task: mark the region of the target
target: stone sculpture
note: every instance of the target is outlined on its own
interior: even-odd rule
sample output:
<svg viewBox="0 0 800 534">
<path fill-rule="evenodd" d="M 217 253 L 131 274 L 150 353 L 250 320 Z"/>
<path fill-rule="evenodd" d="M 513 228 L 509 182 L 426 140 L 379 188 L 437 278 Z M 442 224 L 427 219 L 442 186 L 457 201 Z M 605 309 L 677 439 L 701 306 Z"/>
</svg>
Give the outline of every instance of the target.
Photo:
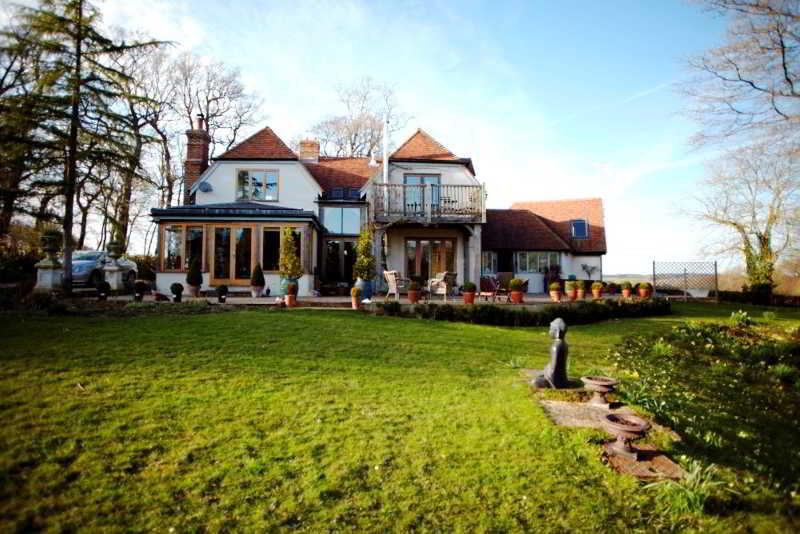
<svg viewBox="0 0 800 534">
<path fill-rule="evenodd" d="M 537 376 L 534 381 L 534 385 L 541 388 L 567 388 L 569 384 L 567 373 L 568 344 L 565 340 L 567 329 L 567 325 L 560 317 L 551 322 L 549 333 L 553 340 L 550 349 L 550 361 L 541 375 Z"/>
</svg>

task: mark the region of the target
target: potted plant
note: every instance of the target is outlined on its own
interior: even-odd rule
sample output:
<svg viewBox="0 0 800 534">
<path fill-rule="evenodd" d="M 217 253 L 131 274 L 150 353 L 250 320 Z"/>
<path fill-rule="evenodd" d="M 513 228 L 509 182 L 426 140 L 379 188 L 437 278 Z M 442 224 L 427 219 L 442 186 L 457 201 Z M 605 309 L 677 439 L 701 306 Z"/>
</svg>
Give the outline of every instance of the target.
<svg viewBox="0 0 800 534">
<path fill-rule="evenodd" d="M 297 307 L 298 282 L 290 282 L 287 286 L 287 293 L 285 301 L 286 306 L 290 308 Z"/>
<path fill-rule="evenodd" d="M 650 298 L 652 291 L 652 285 L 647 282 L 640 282 L 637 287 L 638 293 L 640 298 Z"/>
<path fill-rule="evenodd" d="M 223 284 L 218 286 L 215 291 L 217 296 L 218 302 L 222 304 L 226 303 L 227 296 L 229 291 L 228 285 Z"/>
<path fill-rule="evenodd" d="M 603 284 L 603 283 L 599 281 L 595 281 L 597 282 L 592 283 L 591 289 L 592 291 L 592 295 L 594 299 L 598 299 L 602 297 L 603 289 L 604 289 Z"/>
<path fill-rule="evenodd" d="M 176 282 L 170 285 L 170 290 L 173 296 L 173 302 L 180 303 L 184 287 L 181 283 Z"/>
<path fill-rule="evenodd" d="M 263 271 L 260 263 L 256 263 L 256 264 L 251 277 L 251 294 L 252 298 L 256 298 L 260 297 L 263 293 L 265 285 L 265 280 Z"/>
<path fill-rule="evenodd" d="M 604 293 L 608 294 L 609 295 L 614 295 L 617 293 L 618 289 L 618 285 L 612 282 L 608 282 L 604 287 Z"/>
<path fill-rule="evenodd" d="M 552 282 L 549 286 L 549 291 L 552 302 L 560 302 L 562 294 L 561 290 L 561 286 L 560 282 Z"/>
<path fill-rule="evenodd" d="M 570 301 L 575 301 L 577 298 L 577 285 L 575 280 L 570 280 L 566 282 L 565 287 L 567 295 Z"/>
<path fill-rule="evenodd" d="M 408 288 L 408 299 L 410 304 L 414 304 L 418 303 L 419 299 L 420 289 L 419 283 L 416 281 L 410 281 Z"/>
<path fill-rule="evenodd" d="M 186 275 L 186 282 L 189 287 L 189 295 L 193 297 L 198 297 L 200 293 L 200 289 L 202 285 L 202 275 L 200 258 L 194 257 L 190 262 L 189 268 Z"/>
<path fill-rule="evenodd" d="M 518 304 L 523 302 L 523 295 L 522 289 L 524 285 L 524 280 L 517 278 L 513 278 L 509 283 L 509 287 L 511 295 L 511 299 L 513 303 Z"/>
<path fill-rule="evenodd" d="M 476 284 L 472 282 L 468 281 L 463 284 L 461 290 L 463 295 L 464 303 L 468 305 L 474 304 L 475 300 L 476 290 Z"/>
<path fill-rule="evenodd" d="M 631 282 L 627 281 L 625 281 L 620 284 L 623 299 L 624 298 L 629 298 L 631 294 L 632 286 Z"/>
<path fill-rule="evenodd" d="M 583 300 L 585 297 L 585 285 L 583 280 L 576 280 L 575 282 L 576 292 L 576 296 L 578 300 Z"/>
<path fill-rule="evenodd" d="M 281 277 L 281 289 L 284 295 L 289 296 L 289 287 L 293 282 L 296 286 L 299 278 L 304 274 L 300 259 L 297 252 L 294 230 L 289 227 L 285 227 L 282 232 L 280 249 L 279 266 L 279 273 Z M 294 293 L 296 298 L 297 292 Z"/>
<path fill-rule="evenodd" d="M 356 258 L 353 270 L 353 274 L 356 278 L 355 286 L 361 288 L 363 299 L 371 299 L 372 295 L 372 281 L 375 276 L 376 261 L 372 251 L 373 246 L 371 230 L 365 229 L 360 235 L 356 247 Z"/>
<path fill-rule="evenodd" d="M 142 280 L 136 280 L 134 283 L 134 300 L 138 302 L 142 301 L 145 294 L 149 292 L 149 285 L 146 281 Z"/>
<path fill-rule="evenodd" d="M 353 310 L 357 310 L 360 308 L 361 296 L 361 288 L 353 286 L 350 291 L 351 297 L 351 305 Z"/>
<path fill-rule="evenodd" d="M 108 281 L 102 280 L 96 285 L 97 295 L 98 301 L 106 301 L 108 296 L 111 291 L 111 287 Z"/>
</svg>

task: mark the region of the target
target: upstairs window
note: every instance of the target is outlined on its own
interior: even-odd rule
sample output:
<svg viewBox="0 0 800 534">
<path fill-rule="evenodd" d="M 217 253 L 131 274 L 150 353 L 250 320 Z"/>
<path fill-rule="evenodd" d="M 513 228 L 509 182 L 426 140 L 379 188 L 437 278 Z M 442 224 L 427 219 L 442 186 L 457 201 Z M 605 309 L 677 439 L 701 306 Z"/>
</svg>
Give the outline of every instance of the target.
<svg viewBox="0 0 800 534">
<path fill-rule="evenodd" d="M 349 188 L 349 192 L 348 197 L 351 199 L 356 200 L 360 199 L 360 190 L 357 188 Z"/>
<path fill-rule="evenodd" d="M 278 201 L 278 172 L 265 170 L 239 170 L 237 177 L 237 200 Z"/>
<path fill-rule="evenodd" d="M 588 239 L 588 226 L 587 221 L 583 219 L 571 220 L 571 231 L 573 239 Z"/>
<path fill-rule="evenodd" d="M 331 207 L 327 206 L 322 208 L 323 223 L 327 231 L 333 234 L 354 235 L 359 234 L 361 227 L 361 208 Z"/>
<path fill-rule="evenodd" d="M 334 199 L 338 200 L 343 199 L 344 194 L 343 193 L 343 189 L 340 187 L 336 187 L 332 189 L 331 194 L 331 198 Z"/>
</svg>

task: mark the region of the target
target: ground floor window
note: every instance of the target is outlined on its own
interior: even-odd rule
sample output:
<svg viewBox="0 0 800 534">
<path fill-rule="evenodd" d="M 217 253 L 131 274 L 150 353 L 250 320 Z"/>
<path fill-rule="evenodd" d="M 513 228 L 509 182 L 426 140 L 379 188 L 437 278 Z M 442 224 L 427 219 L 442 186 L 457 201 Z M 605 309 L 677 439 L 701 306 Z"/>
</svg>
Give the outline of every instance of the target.
<svg viewBox="0 0 800 534">
<path fill-rule="evenodd" d="M 406 277 L 424 282 L 442 272 L 455 272 L 455 247 L 456 243 L 454 239 L 406 239 L 405 245 L 406 263 Z"/>
<path fill-rule="evenodd" d="M 280 246 L 280 229 L 274 228 L 263 228 L 262 255 L 262 269 L 265 271 L 279 271 Z"/>
<path fill-rule="evenodd" d="M 496 252 L 492 251 L 483 251 L 481 254 L 481 274 L 493 274 L 497 273 L 498 261 L 498 256 Z"/>
<path fill-rule="evenodd" d="M 334 283 L 344 282 L 348 284 L 353 281 L 353 268 L 356 256 L 355 247 L 356 243 L 355 240 L 351 240 L 331 239 L 326 241 L 325 252 L 325 266 L 324 275 L 327 282 Z"/>
<path fill-rule="evenodd" d="M 163 242 L 162 267 L 163 271 L 182 271 L 187 269 L 196 258 L 201 262 L 201 270 L 203 266 L 203 238 L 204 234 L 202 226 L 188 226 L 180 224 L 164 226 Z"/>
<path fill-rule="evenodd" d="M 550 267 L 555 265 L 559 265 L 559 253 L 555 252 L 542 252 L 520 251 L 515 254 L 515 271 L 521 273 L 547 273 Z"/>
</svg>

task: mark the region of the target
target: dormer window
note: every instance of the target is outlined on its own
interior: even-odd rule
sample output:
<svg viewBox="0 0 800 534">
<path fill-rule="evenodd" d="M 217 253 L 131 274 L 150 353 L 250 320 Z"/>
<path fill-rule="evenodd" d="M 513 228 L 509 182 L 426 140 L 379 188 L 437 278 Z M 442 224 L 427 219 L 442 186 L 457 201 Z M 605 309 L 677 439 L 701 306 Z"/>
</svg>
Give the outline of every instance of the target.
<svg viewBox="0 0 800 534">
<path fill-rule="evenodd" d="M 355 200 L 359 200 L 360 198 L 360 190 L 357 188 L 349 188 L 349 198 Z"/>
<path fill-rule="evenodd" d="M 343 188 L 339 187 L 336 187 L 331 190 L 331 199 L 339 200 L 343 199 L 344 195 L 344 193 Z"/>
<path fill-rule="evenodd" d="M 577 219 L 571 221 L 571 233 L 573 239 L 587 239 L 589 231 L 587 221 L 583 219 Z"/>
<path fill-rule="evenodd" d="M 271 170 L 239 170 L 237 174 L 237 200 L 278 201 L 278 172 Z"/>
</svg>

